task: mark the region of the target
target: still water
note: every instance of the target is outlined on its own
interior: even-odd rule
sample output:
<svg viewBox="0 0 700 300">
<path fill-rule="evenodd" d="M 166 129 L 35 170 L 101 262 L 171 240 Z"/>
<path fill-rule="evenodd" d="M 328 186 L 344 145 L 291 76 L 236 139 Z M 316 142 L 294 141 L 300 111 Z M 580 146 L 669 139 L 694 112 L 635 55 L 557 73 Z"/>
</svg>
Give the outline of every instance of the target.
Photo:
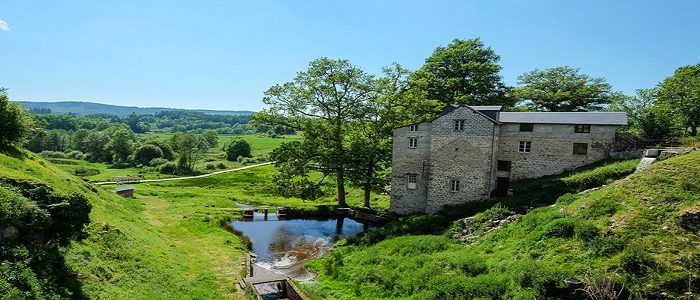
<svg viewBox="0 0 700 300">
<path fill-rule="evenodd" d="M 324 255 L 330 250 L 334 242 L 341 238 L 353 235 L 369 230 L 369 226 L 344 217 L 340 217 L 332 219 L 301 219 L 279 220 L 275 214 L 270 213 L 265 221 L 263 214 L 255 213 L 253 220 L 235 221 L 230 224 L 242 232 L 251 239 L 253 246 L 253 251 L 257 256 L 258 265 L 274 272 L 285 274 L 297 280 L 312 280 L 314 276 L 303 268 L 304 263 L 311 259 Z"/>
</svg>

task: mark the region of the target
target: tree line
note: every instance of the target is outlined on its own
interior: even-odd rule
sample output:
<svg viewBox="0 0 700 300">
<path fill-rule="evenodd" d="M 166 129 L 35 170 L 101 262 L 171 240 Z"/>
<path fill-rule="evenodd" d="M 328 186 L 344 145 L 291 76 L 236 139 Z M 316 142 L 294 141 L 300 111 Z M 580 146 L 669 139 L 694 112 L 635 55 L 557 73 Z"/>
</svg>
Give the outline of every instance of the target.
<svg viewBox="0 0 700 300">
<path fill-rule="evenodd" d="M 307 70 L 299 72 L 291 81 L 272 86 L 264 94 L 263 101 L 268 107 L 253 115 L 252 123 L 291 128 L 302 132 L 304 139 L 283 144 L 271 154 L 279 173 L 273 177 L 279 192 L 285 195 L 311 199 L 322 196 L 323 181 L 332 176 L 335 186 L 339 206 L 347 206 L 345 184 L 364 190 L 364 207 L 370 207 L 371 192 L 384 192 L 390 181 L 392 132 L 394 128 L 435 118 L 445 106 L 455 104 L 478 105 L 499 105 L 510 111 L 626 111 L 631 119 L 625 130 L 641 138 L 656 140 L 685 136 L 696 136 L 700 118 L 700 65 L 681 67 L 672 75 L 653 88 L 639 91 L 637 95 L 630 96 L 614 90 L 604 78 L 582 74 L 579 69 L 566 66 L 528 72 L 518 77 L 518 85 L 514 87 L 507 86 L 500 75 L 499 55 L 479 39 L 456 39 L 446 46 L 438 46 L 422 67 L 415 71 L 409 71 L 397 63 L 385 68 L 380 76 L 371 75 L 344 59 L 321 58 L 310 62 Z"/>
</svg>

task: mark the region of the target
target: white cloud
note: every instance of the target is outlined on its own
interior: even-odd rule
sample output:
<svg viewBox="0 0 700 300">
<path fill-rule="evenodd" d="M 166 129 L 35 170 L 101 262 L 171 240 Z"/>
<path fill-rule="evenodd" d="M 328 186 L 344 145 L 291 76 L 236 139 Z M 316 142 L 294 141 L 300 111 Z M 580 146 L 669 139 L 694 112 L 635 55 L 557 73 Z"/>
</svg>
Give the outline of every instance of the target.
<svg viewBox="0 0 700 300">
<path fill-rule="evenodd" d="M 1 19 L 0 20 L 0 30 L 4 31 L 8 31 L 10 30 L 9 26 L 7 22 Z"/>
</svg>

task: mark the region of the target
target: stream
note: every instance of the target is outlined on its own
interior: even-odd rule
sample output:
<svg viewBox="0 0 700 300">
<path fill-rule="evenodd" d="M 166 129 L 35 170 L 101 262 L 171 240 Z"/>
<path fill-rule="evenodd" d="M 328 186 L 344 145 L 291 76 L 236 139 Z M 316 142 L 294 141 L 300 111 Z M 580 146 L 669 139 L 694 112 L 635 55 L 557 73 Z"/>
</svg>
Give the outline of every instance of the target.
<svg viewBox="0 0 700 300">
<path fill-rule="evenodd" d="M 289 219 L 279 220 L 276 214 L 270 212 L 266 221 L 264 215 L 256 212 L 252 220 L 234 221 L 230 224 L 252 240 L 253 246 L 253 251 L 257 256 L 256 264 L 271 271 L 284 274 L 296 280 L 305 281 L 314 280 L 314 274 L 304 269 L 304 264 L 311 259 L 319 257 L 327 253 L 332 247 L 334 242 L 341 238 L 354 235 L 369 230 L 370 226 L 355 221 L 346 217 L 340 217 L 329 219 Z"/>
</svg>

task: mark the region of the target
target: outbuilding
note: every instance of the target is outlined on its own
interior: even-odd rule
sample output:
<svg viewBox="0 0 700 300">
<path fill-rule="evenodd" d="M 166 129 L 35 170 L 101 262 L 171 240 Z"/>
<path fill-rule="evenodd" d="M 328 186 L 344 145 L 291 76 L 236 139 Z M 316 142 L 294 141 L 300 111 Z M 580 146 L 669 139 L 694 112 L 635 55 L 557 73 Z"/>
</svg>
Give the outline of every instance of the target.
<svg viewBox="0 0 700 300">
<path fill-rule="evenodd" d="M 124 187 L 120 187 L 115 189 L 115 192 L 119 195 L 123 197 L 128 198 L 133 197 L 135 188 L 132 186 L 128 186 Z"/>
</svg>

